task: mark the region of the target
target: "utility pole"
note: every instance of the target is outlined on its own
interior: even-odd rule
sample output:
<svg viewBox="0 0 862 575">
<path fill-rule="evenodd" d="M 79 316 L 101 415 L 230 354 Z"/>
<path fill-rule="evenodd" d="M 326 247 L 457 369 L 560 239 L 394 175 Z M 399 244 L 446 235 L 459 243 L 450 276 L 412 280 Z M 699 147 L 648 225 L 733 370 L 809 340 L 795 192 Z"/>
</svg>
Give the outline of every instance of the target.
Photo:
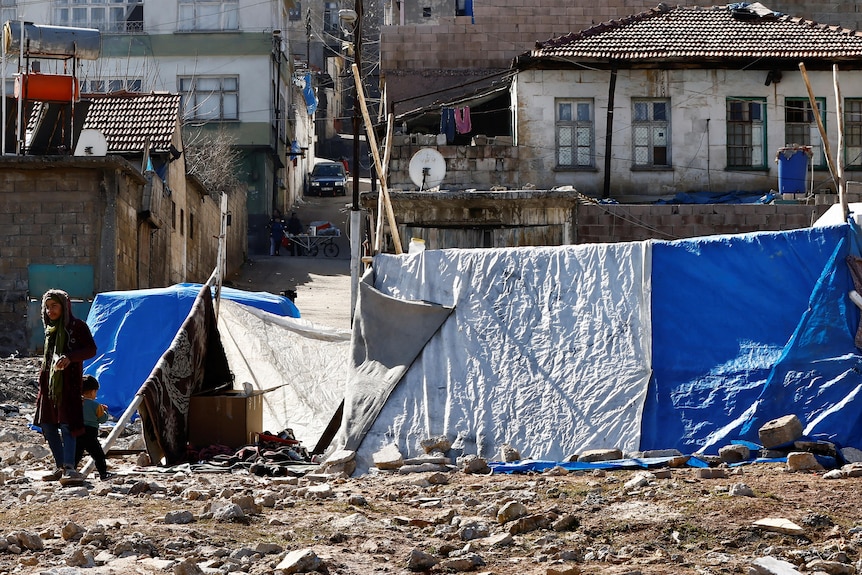
<svg viewBox="0 0 862 575">
<path fill-rule="evenodd" d="M 308 71 L 311 72 L 311 59 L 310 50 L 311 28 L 311 10 L 310 7 L 307 11 L 306 20 L 306 27 L 307 45 L 306 49 L 307 67 Z"/>
<path fill-rule="evenodd" d="M 357 302 L 359 270 L 361 259 L 360 251 L 361 247 L 361 221 L 359 180 L 360 170 L 360 132 L 361 112 L 359 102 L 359 92 L 360 86 L 356 86 L 354 91 L 352 124 L 353 132 L 353 166 L 352 175 L 353 193 L 350 217 L 351 276 L 351 323 Z M 362 10 L 362 0 L 354 0 L 354 9 L 356 13 L 356 20 L 353 31 L 354 62 L 361 78 L 362 74 L 361 59 L 362 28 L 363 17 Z"/>
</svg>

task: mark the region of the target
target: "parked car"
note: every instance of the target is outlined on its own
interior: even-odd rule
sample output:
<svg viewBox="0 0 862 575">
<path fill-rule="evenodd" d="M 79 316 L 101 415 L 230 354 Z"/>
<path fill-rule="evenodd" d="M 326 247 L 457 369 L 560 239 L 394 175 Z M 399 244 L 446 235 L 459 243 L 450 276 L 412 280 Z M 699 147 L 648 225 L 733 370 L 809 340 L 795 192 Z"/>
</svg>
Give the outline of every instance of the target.
<svg viewBox="0 0 862 575">
<path fill-rule="evenodd" d="M 347 176 L 342 162 L 322 162 L 315 165 L 309 177 L 309 183 L 306 195 L 312 196 L 337 195 L 346 196 L 346 190 Z"/>
</svg>

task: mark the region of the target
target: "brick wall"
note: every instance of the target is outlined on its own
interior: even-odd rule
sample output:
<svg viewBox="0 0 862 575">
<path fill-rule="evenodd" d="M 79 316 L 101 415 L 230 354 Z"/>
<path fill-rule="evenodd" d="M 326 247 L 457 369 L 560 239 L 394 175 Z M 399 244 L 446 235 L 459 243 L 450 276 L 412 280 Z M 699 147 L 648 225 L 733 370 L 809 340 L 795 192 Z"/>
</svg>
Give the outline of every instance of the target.
<svg viewBox="0 0 862 575">
<path fill-rule="evenodd" d="M 436 24 L 409 23 L 403 26 L 382 26 L 380 47 L 381 69 L 385 74 L 391 71 L 471 68 L 507 68 L 514 56 L 530 50 L 536 42 L 580 31 L 598 23 L 621 18 L 655 8 L 658 2 L 654 0 L 609 0 L 599 3 L 580 0 L 563 4 L 556 0 L 508 0 L 504 2 L 474 3 L 474 24 L 467 18 L 456 18 L 453 11 L 450 17 L 433 20 Z M 840 25 L 850 29 L 862 29 L 862 0 L 823 3 L 803 0 L 775 0 L 763 3 L 771 9 L 828 24 Z M 692 0 L 681 4 L 688 6 L 714 6 L 716 2 L 708 0 Z"/>
</svg>

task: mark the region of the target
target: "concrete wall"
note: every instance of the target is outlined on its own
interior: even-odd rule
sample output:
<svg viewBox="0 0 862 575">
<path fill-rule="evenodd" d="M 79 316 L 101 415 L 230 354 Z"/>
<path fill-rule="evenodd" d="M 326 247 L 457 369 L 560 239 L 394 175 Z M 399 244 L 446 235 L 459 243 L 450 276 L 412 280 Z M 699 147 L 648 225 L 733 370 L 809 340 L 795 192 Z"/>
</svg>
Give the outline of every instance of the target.
<svg viewBox="0 0 862 575">
<path fill-rule="evenodd" d="M 607 116 L 609 72 L 600 70 L 530 70 L 519 73 L 515 80 L 516 135 L 521 168 L 520 183 L 530 182 L 542 190 L 570 184 L 586 195 L 601 197 L 606 176 L 605 165 L 607 140 L 611 140 L 610 197 L 619 199 L 631 196 L 664 197 L 683 191 L 744 191 L 763 192 L 778 188 L 778 167 L 775 157 L 779 149 L 792 143 L 785 140 L 784 104 L 787 97 L 807 98 L 808 93 L 800 73 L 785 73 L 781 82 L 765 86 L 765 70 L 622 70 L 618 73 L 612 128 L 608 126 Z M 726 101 L 728 97 L 761 97 L 766 101 L 764 168 L 730 170 L 727 166 Z M 633 169 L 632 126 L 632 101 L 634 97 L 668 99 L 670 106 L 670 169 Z M 593 102 L 593 166 L 586 168 L 564 168 L 557 165 L 555 150 L 555 102 L 561 98 L 584 99 Z M 814 94 L 825 95 L 826 129 L 833 151 L 838 149 L 838 129 L 832 71 L 808 71 Z M 848 70 L 840 73 L 841 92 L 847 97 L 862 91 L 862 71 Z M 824 162 L 814 173 L 815 190 L 834 189 Z M 862 167 L 857 157 L 855 168 Z M 816 126 L 811 126 L 818 140 Z"/>
<path fill-rule="evenodd" d="M 562 3 L 557 0 L 494 0 L 486 2 L 474 2 L 474 17 L 455 17 L 453 2 L 449 14 L 429 19 L 423 18 L 421 8 L 408 10 L 405 15 L 405 25 L 399 25 L 399 16 L 395 16 L 381 30 L 381 66 L 384 71 L 409 69 L 428 70 L 451 68 L 506 68 L 514 56 L 530 50 L 536 42 L 580 31 L 599 23 L 621 18 L 655 8 L 658 2 L 654 0 L 608 0 L 600 3 L 581 0 Z M 862 0 L 851 0 L 839 2 L 812 2 L 805 0 L 775 0 L 763 3 L 770 9 L 828 24 L 838 25 L 851 29 L 862 29 Z M 681 4 L 688 6 L 712 6 L 719 3 L 708 0 L 692 0 Z M 411 45 L 416 49 L 404 49 Z M 417 5 L 407 2 L 408 7 Z"/>
<path fill-rule="evenodd" d="M 427 249 L 532 246 L 640 241 L 648 239 L 671 240 L 711 235 L 799 229 L 811 226 L 838 198 L 833 195 L 823 196 L 823 203 L 814 204 L 792 203 L 760 204 L 601 204 L 587 200 L 574 191 L 510 191 L 506 192 L 394 192 L 390 194 L 403 249 L 407 250 L 411 237 L 424 238 Z M 363 205 L 376 218 L 377 194 L 363 194 Z M 850 202 L 862 199 L 858 193 L 848 197 Z"/>
<path fill-rule="evenodd" d="M 155 186 L 141 175 L 137 167 L 120 158 L 22 157 L 0 157 L 0 226 L 5 232 L 0 238 L 0 355 L 26 351 L 28 338 L 26 331 L 28 300 L 42 295 L 30 292 L 28 267 L 32 264 L 59 266 L 92 266 L 95 292 L 166 286 L 176 282 L 204 282 L 215 268 L 219 229 L 219 206 L 208 196 L 203 196 L 194 188 L 186 212 L 195 214 L 195 237 L 180 236 L 171 229 L 171 202 L 167 201 L 146 203 L 155 209 L 148 213 L 145 209 L 145 193 L 165 194 L 157 177 Z M 229 256 L 227 274 L 237 270 L 244 260 L 245 195 L 236 194 L 229 199 L 233 225 L 228 229 Z M 172 246 L 184 244 L 185 268 L 174 268 Z M 186 275 L 176 278 L 169 270 L 186 269 Z"/>
</svg>

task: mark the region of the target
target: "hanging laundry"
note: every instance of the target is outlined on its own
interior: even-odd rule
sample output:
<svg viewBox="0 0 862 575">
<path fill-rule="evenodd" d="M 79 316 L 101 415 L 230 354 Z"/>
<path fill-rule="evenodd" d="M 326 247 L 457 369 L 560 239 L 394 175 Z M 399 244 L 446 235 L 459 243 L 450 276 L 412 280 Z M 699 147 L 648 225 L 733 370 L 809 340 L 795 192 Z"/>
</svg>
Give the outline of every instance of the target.
<svg viewBox="0 0 862 575">
<path fill-rule="evenodd" d="M 471 130 L 470 110 L 468 106 L 461 108 L 454 109 L 454 118 L 456 129 L 458 134 L 468 134 Z"/>
<path fill-rule="evenodd" d="M 455 111 L 451 108 L 441 108 L 441 114 L 440 133 L 445 134 L 447 143 L 450 144 L 454 142 L 456 127 Z"/>
</svg>

